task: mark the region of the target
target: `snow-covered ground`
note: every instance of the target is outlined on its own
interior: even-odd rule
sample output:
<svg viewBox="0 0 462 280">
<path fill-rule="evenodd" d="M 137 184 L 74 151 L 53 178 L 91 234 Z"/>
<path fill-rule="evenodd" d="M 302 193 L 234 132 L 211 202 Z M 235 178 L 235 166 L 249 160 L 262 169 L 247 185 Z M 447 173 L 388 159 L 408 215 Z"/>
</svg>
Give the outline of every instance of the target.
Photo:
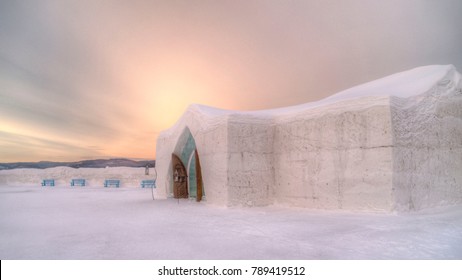
<svg viewBox="0 0 462 280">
<path fill-rule="evenodd" d="M 150 189 L 133 188 L 65 187 L 16 186 L 2 185 L 0 189 L 0 259 L 7 259 L 462 259 L 462 206 L 434 209 L 407 214 L 350 213 L 292 208 L 267 207 L 257 208 L 220 208 L 201 203 L 173 199 L 152 201 Z"/>
</svg>

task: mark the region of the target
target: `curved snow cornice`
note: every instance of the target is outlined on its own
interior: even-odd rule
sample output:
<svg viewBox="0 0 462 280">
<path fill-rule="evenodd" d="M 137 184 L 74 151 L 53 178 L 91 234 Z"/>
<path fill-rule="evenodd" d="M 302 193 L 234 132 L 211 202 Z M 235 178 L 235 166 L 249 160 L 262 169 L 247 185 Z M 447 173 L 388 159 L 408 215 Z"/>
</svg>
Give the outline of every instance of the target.
<svg viewBox="0 0 462 280">
<path fill-rule="evenodd" d="M 335 100 L 350 99 L 359 97 L 374 96 L 392 96 L 406 98 L 419 95 L 426 92 L 439 83 L 447 81 L 446 77 L 452 74 L 454 79 L 459 79 L 461 75 L 456 75 L 457 71 L 453 65 L 431 65 L 416 68 L 407 71 L 401 72 L 354 87 L 340 92 L 324 99 L 325 100 Z"/>
<path fill-rule="evenodd" d="M 459 84 L 460 76 L 453 65 L 431 65 L 415 68 L 407 71 L 401 72 L 379 79 L 344 90 L 326 98 L 317 101 L 294 106 L 273 109 L 253 111 L 240 111 L 226 110 L 198 104 L 191 105 L 188 109 L 210 116 L 219 116 L 241 114 L 245 115 L 264 116 L 270 116 L 285 115 L 289 113 L 296 113 L 308 109 L 336 103 L 342 101 L 366 97 L 388 97 L 393 96 L 403 98 L 417 96 L 426 92 L 436 85 L 441 84 L 445 84 L 453 80 L 455 84 Z"/>
</svg>

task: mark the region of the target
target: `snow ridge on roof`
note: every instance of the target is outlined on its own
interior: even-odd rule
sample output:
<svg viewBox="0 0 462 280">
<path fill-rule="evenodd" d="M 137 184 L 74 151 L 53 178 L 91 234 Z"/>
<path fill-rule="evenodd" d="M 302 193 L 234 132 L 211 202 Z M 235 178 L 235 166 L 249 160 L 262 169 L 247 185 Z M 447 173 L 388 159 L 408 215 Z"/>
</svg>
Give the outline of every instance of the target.
<svg viewBox="0 0 462 280">
<path fill-rule="evenodd" d="M 401 72 L 376 80 L 364 84 L 345 90 L 326 98 L 326 100 L 337 99 L 348 99 L 366 96 L 394 96 L 404 98 L 418 95 L 426 92 L 451 72 L 457 71 L 453 65 L 431 65 L 416 68 L 407 71 Z"/>
<path fill-rule="evenodd" d="M 401 72 L 379 79 L 350 88 L 318 101 L 287 107 L 274 109 L 254 111 L 240 111 L 226 110 L 198 104 L 191 105 L 189 109 L 192 109 L 206 115 L 213 116 L 223 116 L 235 114 L 241 114 L 259 116 L 272 116 L 291 113 L 295 113 L 315 107 L 323 106 L 341 101 L 354 99 L 364 97 L 381 97 L 394 96 L 404 98 L 415 96 L 425 93 L 440 82 L 451 73 L 454 73 L 454 78 L 460 81 L 460 76 L 453 65 L 431 65 L 415 68 L 407 71 Z"/>
</svg>

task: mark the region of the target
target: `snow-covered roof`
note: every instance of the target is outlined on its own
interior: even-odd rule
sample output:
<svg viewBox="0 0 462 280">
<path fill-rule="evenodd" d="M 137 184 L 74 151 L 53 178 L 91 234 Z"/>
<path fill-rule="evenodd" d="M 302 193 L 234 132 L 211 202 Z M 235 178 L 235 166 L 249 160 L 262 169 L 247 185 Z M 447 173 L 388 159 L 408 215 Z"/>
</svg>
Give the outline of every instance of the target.
<svg viewBox="0 0 462 280">
<path fill-rule="evenodd" d="M 415 68 L 407 71 L 401 72 L 379 79 L 363 84 L 356 86 L 315 102 L 306 103 L 299 105 L 281 108 L 255 111 L 239 111 L 225 110 L 208 106 L 196 104 L 191 105 L 190 108 L 203 114 L 211 116 L 219 116 L 235 114 L 240 114 L 260 116 L 274 116 L 300 112 L 311 108 L 318 107 L 342 101 L 365 97 L 380 97 L 393 96 L 405 98 L 422 94 L 426 92 L 439 83 L 445 83 L 444 78 L 453 71 L 455 79 L 459 80 L 460 76 L 453 65 L 431 65 Z"/>
<path fill-rule="evenodd" d="M 395 96 L 405 98 L 422 94 L 426 92 L 444 78 L 451 71 L 455 72 L 455 67 L 452 65 L 431 65 L 415 68 L 407 71 L 401 72 L 379 79 L 345 90 L 326 98 L 325 100 L 338 100 L 349 99 L 368 96 Z"/>
<path fill-rule="evenodd" d="M 199 104 L 194 104 L 190 105 L 185 113 L 172 127 L 161 132 L 161 135 L 165 137 L 176 131 L 182 130 L 182 126 L 191 120 L 191 116 L 199 122 L 201 127 L 214 127 L 219 126 L 228 121 L 230 116 L 235 121 L 257 122 L 266 121 L 284 120 L 308 113 L 313 114 L 318 114 L 325 108 L 327 113 L 329 111 L 345 110 L 347 106 L 354 106 L 358 108 L 362 108 L 380 105 L 388 104 L 390 97 L 408 98 L 422 95 L 429 92 L 433 88 L 440 85 L 445 86 L 452 84 L 458 86 L 461 82 L 461 76 L 457 71 L 453 65 L 431 65 L 415 68 L 407 71 L 401 72 L 379 79 L 347 89 L 331 96 L 317 101 L 286 107 L 273 109 L 253 111 L 240 111 L 226 110 Z"/>
</svg>

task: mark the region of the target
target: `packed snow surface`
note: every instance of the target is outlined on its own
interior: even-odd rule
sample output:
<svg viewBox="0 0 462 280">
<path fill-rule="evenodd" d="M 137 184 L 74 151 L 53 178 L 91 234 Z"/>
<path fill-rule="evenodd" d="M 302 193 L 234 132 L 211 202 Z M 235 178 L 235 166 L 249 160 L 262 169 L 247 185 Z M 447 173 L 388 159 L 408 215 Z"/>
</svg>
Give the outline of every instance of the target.
<svg viewBox="0 0 462 280">
<path fill-rule="evenodd" d="M 138 188 L 66 187 L 14 186 L 0 184 L 0 259 L 7 259 L 462 259 L 462 207 L 441 208 L 408 214 L 392 214 L 350 213 L 330 211 L 319 211 L 296 208 L 265 207 L 257 208 L 221 208 L 185 200 L 151 200 L 151 190 Z"/>
</svg>

